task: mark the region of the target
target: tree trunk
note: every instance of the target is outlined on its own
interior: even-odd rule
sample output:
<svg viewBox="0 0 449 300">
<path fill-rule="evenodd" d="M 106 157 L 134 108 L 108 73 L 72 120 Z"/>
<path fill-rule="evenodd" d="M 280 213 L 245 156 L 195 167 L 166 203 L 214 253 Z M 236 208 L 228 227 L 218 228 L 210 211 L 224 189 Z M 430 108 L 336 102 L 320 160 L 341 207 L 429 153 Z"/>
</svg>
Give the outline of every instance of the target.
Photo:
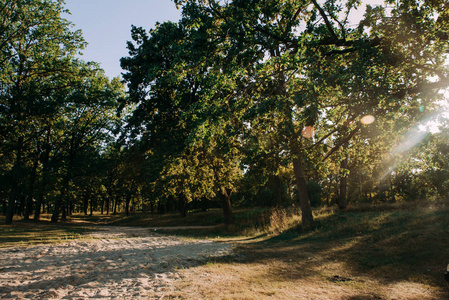
<svg viewBox="0 0 449 300">
<path fill-rule="evenodd" d="M 61 221 L 67 221 L 68 209 L 68 204 L 63 200 L 64 201 L 62 206 L 62 210 Z"/>
<path fill-rule="evenodd" d="M 24 220 L 29 220 L 29 216 L 31 215 L 32 211 L 32 203 L 36 178 L 37 170 L 39 159 L 39 151 L 37 151 L 35 160 L 34 161 L 30 180 L 29 187 L 28 195 L 25 208 L 24 216 Z"/>
<path fill-rule="evenodd" d="M 58 222 L 60 210 L 61 204 L 61 200 L 59 199 L 58 198 L 55 202 L 54 211 L 51 218 L 51 222 L 54 223 Z"/>
<path fill-rule="evenodd" d="M 187 208 L 186 197 L 183 195 L 181 195 L 178 200 L 178 208 L 181 216 L 185 218 L 187 215 Z"/>
<path fill-rule="evenodd" d="M 89 198 L 89 197 L 90 196 L 86 193 L 83 198 L 83 209 L 84 215 L 88 215 Z"/>
<path fill-rule="evenodd" d="M 113 214 L 114 216 L 117 212 L 118 201 L 119 197 L 116 195 L 114 203 Z"/>
<path fill-rule="evenodd" d="M 304 171 L 304 168 L 302 160 L 302 155 L 298 139 L 299 137 L 297 133 L 294 133 L 292 137 L 290 146 L 291 148 L 291 152 L 293 155 L 292 159 L 295 178 L 296 183 L 298 192 L 299 203 L 301 210 L 302 228 L 307 229 L 313 227 L 314 223 L 312 211 L 308 195 L 307 187 L 307 183 Z M 294 132 L 292 123 L 291 127 Z"/>
<path fill-rule="evenodd" d="M 104 212 L 105 199 L 103 194 L 101 197 L 101 201 L 100 212 L 102 216 Z"/>
<path fill-rule="evenodd" d="M 64 181 L 61 193 L 55 202 L 54 209 L 51 219 L 51 222 L 54 223 L 58 222 L 59 218 L 59 215 L 61 211 L 61 207 L 64 212 L 64 201 L 66 194 L 66 187 L 68 184 L 68 180 L 67 177 Z"/>
<path fill-rule="evenodd" d="M 22 153 L 23 141 L 23 137 L 19 137 L 17 146 L 17 150 L 16 161 L 14 165 L 12 170 L 11 187 L 10 195 L 6 213 L 5 224 L 12 224 L 14 212 L 15 204 L 16 200 L 18 196 L 18 192 L 20 176 L 20 172 L 22 161 Z"/>
<path fill-rule="evenodd" d="M 106 215 L 109 215 L 110 206 L 111 198 L 108 194 L 106 201 Z"/>
<path fill-rule="evenodd" d="M 391 203 L 395 203 L 396 201 L 394 190 L 392 179 L 392 175 L 390 173 L 389 178 L 389 196 Z M 440 197 L 443 198 L 443 196 L 439 193 L 441 192 L 437 193 L 442 196 Z"/>
<path fill-rule="evenodd" d="M 232 192 L 227 190 L 225 187 L 221 187 L 219 190 L 218 196 L 221 202 L 224 217 L 225 221 L 225 225 L 228 226 L 234 223 L 233 213 L 232 209 L 231 200 L 230 202 L 231 194 Z M 215 180 L 220 183 L 220 176 L 218 170 L 214 168 L 214 172 Z"/>
<path fill-rule="evenodd" d="M 44 146 L 45 150 L 41 159 L 42 163 L 42 176 L 41 183 L 39 189 L 39 193 L 35 209 L 34 220 L 37 221 L 40 219 L 41 207 L 44 201 L 44 198 L 46 191 L 48 172 L 48 166 L 51 149 L 50 142 L 51 127 L 47 132 L 46 142 Z"/>
<path fill-rule="evenodd" d="M 10 197 L 8 203 L 6 213 L 5 224 L 10 225 L 8 224 L 12 224 L 14 212 L 16 198 L 17 194 L 18 186 L 17 180 L 15 180 L 14 178 L 12 179 Z"/>
<path fill-rule="evenodd" d="M 344 210 L 347 208 L 347 179 L 348 177 L 346 173 L 347 167 L 348 159 L 346 156 L 340 163 L 340 184 L 339 189 L 340 193 L 339 194 L 338 203 L 339 209 Z"/>
<path fill-rule="evenodd" d="M 277 208 L 281 207 L 282 201 L 282 196 L 283 192 L 282 185 L 282 181 L 279 175 L 277 175 L 274 177 L 275 185 L 275 194 L 276 192 L 275 199 L 275 204 L 276 208 Z"/>
<path fill-rule="evenodd" d="M 125 205 L 125 212 L 126 216 L 129 216 L 129 210 L 131 199 L 131 193 L 129 190 L 126 194 Z"/>
<path fill-rule="evenodd" d="M 228 226 L 234 223 L 233 212 L 229 194 L 224 187 L 222 190 L 220 194 L 220 198 L 222 206 L 224 218 L 225 220 L 225 225 Z"/>
<path fill-rule="evenodd" d="M 94 206 L 94 196 L 91 195 L 90 198 L 90 216 L 93 216 Z"/>
<path fill-rule="evenodd" d="M 299 200 L 299 204 L 301 209 L 302 216 L 302 225 L 304 229 L 311 228 L 314 224 L 313 216 L 307 191 L 307 185 L 304 172 L 302 163 L 299 157 L 293 158 L 293 163 L 294 173 L 298 191 Z"/>
<path fill-rule="evenodd" d="M 20 194 L 19 200 L 20 199 L 18 208 L 17 208 L 15 213 L 20 216 L 23 216 L 25 208 L 26 196 L 25 196 L 22 191 Z M 20 178 L 19 181 L 21 181 Z"/>
</svg>

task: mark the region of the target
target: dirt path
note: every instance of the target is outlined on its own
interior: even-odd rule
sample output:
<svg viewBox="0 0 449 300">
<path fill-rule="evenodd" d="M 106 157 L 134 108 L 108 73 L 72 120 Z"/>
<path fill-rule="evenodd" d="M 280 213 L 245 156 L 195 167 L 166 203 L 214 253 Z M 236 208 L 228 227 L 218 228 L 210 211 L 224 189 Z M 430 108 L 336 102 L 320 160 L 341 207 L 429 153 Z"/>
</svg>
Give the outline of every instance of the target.
<svg viewBox="0 0 449 300">
<path fill-rule="evenodd" d="M 72 241 L 67 243 L 52 245 L 41 245 L 25 248 L 6 248 L 0 249 L 0 299 L 106 299 L 161 299 L 170 289 L 171 283 L 180 277 L 176 270 L 205 263 L 210 258 L 228 255 L 232 250 L 232 245 L 223 243 L 217 243 L 205 240 L 187 240 L 176 237 L 160 235 L 148 229 L 142 228 L 116 227 L 100 227 L 92 235 L 93 239 L 85 241 Z"/>
</svg>

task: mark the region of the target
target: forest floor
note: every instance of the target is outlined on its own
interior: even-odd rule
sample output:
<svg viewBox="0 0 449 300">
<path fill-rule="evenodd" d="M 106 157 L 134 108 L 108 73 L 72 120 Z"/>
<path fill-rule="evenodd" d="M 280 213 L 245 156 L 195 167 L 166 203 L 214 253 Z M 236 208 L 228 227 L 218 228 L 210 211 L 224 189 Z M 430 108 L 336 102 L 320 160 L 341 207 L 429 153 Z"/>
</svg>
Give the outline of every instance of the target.
<svg viewBox="0 0 449 300">
<path fill-rule="evenodd" d="M 392 299 L 449 299 L 449 290 L 442 276 L 449 261 L 449 204 L 417 204 L 402 206 L 366 207 L 351 208 L 344 212 L 329 210 L 315 211 L 316 228 L 306 231 L 296 228 L 274 232 L 265 230 L 255 231 L 250 234 L 232 234 L 220 227 L 195 221 L 196 216 L 176 222 L 173 215 L 170 222 L 148 222 L 148 215 L 106 217 L 93 217 L 74 216 L 70 222 L 54 225 L 44 223 L 18 222 L 11 226 L 0 225 L 0 299 L 274 299 Z M 107 224 L 117 224 L 117 218 L 122 226 L 103 226 Z M 48 238 L 52 235 L 59 236 L 56 240 Z"/>
</svg>

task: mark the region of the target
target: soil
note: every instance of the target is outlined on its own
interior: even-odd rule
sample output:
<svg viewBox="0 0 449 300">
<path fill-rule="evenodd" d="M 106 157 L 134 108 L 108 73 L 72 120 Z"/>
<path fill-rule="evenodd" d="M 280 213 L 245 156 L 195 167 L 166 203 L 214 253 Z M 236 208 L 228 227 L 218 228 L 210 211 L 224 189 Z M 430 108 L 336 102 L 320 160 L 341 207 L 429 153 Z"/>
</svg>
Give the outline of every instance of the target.
<svg viewBox="0 0 449 300">
<path fill-rule="evenodd" d="M 75 240 L 68 243 L 40 245 L 23 248 L 17 247 L 0 249 L 0 299 L 162 299 L 166 293 L 170 292 L 174 282 L 181 279 L 180 270 L 203 264 L 212 259 L 229 255 L 232 251 L 232 244 L 203 240 L 190 240 L 177 237 L 158 234 L 154 229 L 123 227 L 100 227 L 91 234 L 92 239 L 84 240 Z"/>
</svg>

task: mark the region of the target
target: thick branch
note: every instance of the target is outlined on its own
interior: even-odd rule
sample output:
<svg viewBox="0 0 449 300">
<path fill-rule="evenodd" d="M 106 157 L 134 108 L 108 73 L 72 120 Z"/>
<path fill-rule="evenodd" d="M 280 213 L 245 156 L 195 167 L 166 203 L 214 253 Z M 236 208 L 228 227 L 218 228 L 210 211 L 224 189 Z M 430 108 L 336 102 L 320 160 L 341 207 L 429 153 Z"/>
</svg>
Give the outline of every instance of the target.
<svg viewBox="0 0 449 300">
<path fill-rule="evenodd" d="M 325 12 L 317 2 L 316 0 L 312 0 L 312 1 L 314 5 L 318 10 L 324 21 L 328 30 L 332 37 L 335 41 L 339 40 L 339 39 L 334 30 L 332 25 L 327 16 Z"/>
<path fill-rule="evenodd" d="M 323 157 L 322 162 L 324 161 L 335 152 L 345 143 L 347 142 L 360 130 L 361 126 L 358 124 L 349 134 L 348 136 L 347 136 L 338 143 Z"/>
</svg>

